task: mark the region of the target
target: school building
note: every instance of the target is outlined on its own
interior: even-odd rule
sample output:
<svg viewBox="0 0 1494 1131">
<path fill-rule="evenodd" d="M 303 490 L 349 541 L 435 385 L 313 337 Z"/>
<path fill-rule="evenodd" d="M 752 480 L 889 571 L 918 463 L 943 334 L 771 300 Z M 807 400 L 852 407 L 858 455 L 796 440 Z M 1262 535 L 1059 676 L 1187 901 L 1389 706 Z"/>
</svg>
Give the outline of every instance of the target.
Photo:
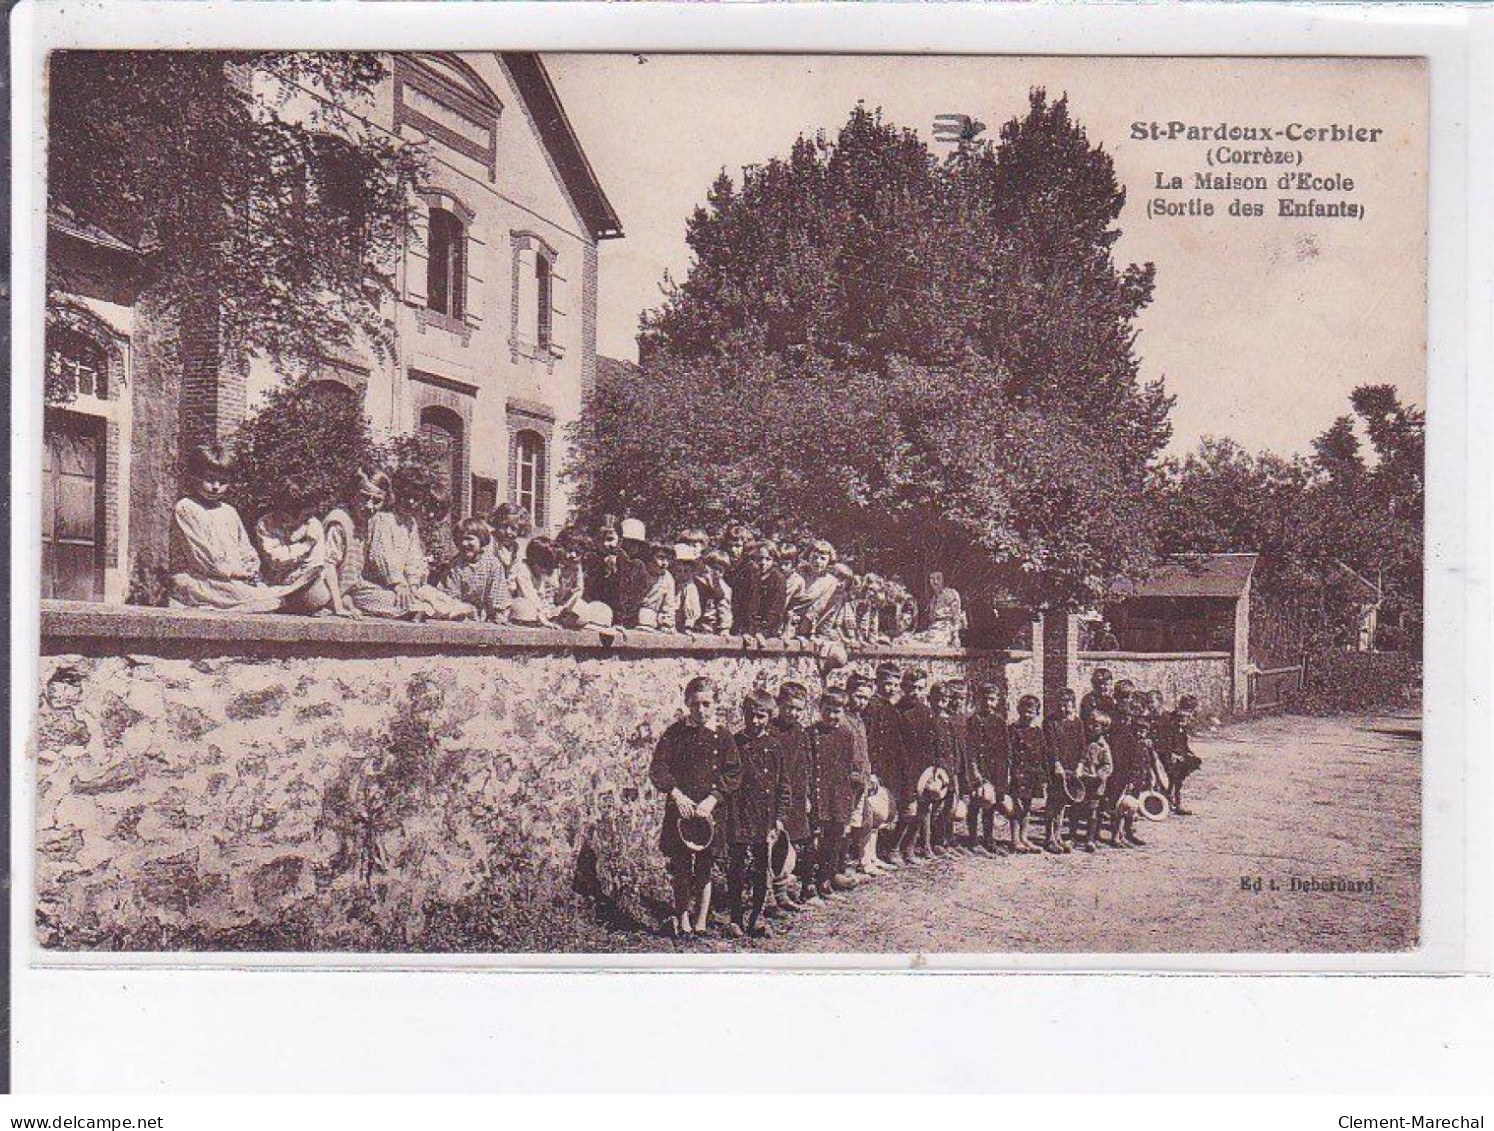
<svg viewBox="0 0 1494 1131">
<path fill-rule="evenodd" d="M 378 435 L 420 433 L 444 452 L 445 484 L 459 514 L 485 513 L 505 499 L 529 511 L 540 531 L 556 530 L 569 505 L 559 473 L 565 459 L 565 434 L 595 378 L 599 243 L 623 232 L 539 57 L 531 53 L 397 53 L 371 107 L 356 108 L 372 125 L 431 148 L 430 176 L 419 192 L 419 223 L 409 239 L 400 275 L 392 356 L 355 352 L 321 359 L 328 395 L 358 397 Z M 280 377 L 264 359 L 220 357 L 212 310 L 169 314 L 154 293 L 148 254 L 84 218 L 53 207 L 48 217 L 49 327 L 46 348 L 49 386 L 66 392 L 45 415 L 42 597 L 123 603 L 136 580 L 165 564 L 171 507 L 179 495 L 179 457 L 190 444 L 228 436 Z"/>
</svg>

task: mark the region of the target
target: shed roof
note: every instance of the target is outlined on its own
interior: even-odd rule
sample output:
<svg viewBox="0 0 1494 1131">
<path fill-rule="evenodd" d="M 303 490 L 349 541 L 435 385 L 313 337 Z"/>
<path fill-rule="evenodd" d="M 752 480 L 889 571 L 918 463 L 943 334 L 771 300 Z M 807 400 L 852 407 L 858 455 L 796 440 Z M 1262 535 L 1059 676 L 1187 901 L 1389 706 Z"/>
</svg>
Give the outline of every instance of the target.
<svg viewBox="0 0 1494 1131">
<path fill-rule="evenodd" d="M 1259 555 L 1255 553 L 1221 553 L 1179 556 L 1160 563 L 1144 578 L 1138 581 L 1119 579 L 1111 585 L 1110 593 L 1117 598 L 1144 597 L 1216 598 L 1237 599 L 1246 591 Z"/>
</svg>

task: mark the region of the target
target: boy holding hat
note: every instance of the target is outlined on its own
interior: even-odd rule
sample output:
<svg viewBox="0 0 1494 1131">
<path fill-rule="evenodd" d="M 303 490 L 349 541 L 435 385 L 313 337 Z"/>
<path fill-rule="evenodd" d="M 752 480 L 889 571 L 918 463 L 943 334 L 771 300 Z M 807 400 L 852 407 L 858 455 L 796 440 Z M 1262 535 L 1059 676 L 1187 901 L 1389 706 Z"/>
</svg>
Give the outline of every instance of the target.
<svg viewBox="0 0 1494 1131">
<path fill-rule="evenodd" d="M 1108 737 L 1114 766 L 1105 791 L 1106 807 L 1111 817 L 1111 842 L 1114 847 L 1123 848 L 1139 847 L 1142 843 L 1134 835 L 1134 813 L 1127 798 L 1133 801 L 1145 771 L 1146 752 L 1143 746 L 1143 739 L 1135 717 L 1140 706 L 1131 696 L 1122 697 L 1117 695 L 1117 714 Z"/>
<path fill-rule="evenodd" d="M 785 792 L 785 807 L 782 820 L 783 833 L 794 847 L 798 857 L 799 898 L 806 898 L 812 893 L 811 812 L 811 774 L 809 738 L 806 732 L 809 706 L 809 691 L 802 683 L 787 681 L 780 686 L 777 699 L 778 713 L 772 725 L 781 760 L 781 774 Z M 790 878 L 786 876 L 775 878 L 774 899 L 778 907 L 791 912 L 802 910 L 802 904 L 789 892 Z"/>
<path fill-rule="evenodd" d="M 1167 771 L 1169 800 L 1174 812 L 1179 815 L 1190 815 L 1181 803 L 1181 789 L 1186 778 L 1201 767 L 1203 761 L 1190 750 L 1190 727 L 1198 709 L 1198 698 L 1190 694 L 1180 697 L 1175 711 L 1161 715 L 1156 724 L 1156 737 L 1158 752 L 1162 757 Z"/>
<path fill-rule="evenodd" d="M 783 771 L 783 759 L 771 723 L 775 710 L 774 700 L 765 691 L 753 691 L 742 703 L 743 728 L 733 737 L 742 771 L 741 784 L 730 799 L 730 846 L 728 858 L 728 901 L 731 920 L 729 931 L 733 937 L 771 935 L 771 929 L 761 921 L 768 892 L 770 834 L 781 827 L 787 811 L 788 793 Z"/>
<path fill-rule="evenodd" d="M 875 850 L 877 828 L 867 813 L 867 802 L 878 781 L 870 758 L 869 737 L 866 714 L 875 693 L 874 681 L 864 673 L 856 672 L 848 678 L 846 688 L 847 698 L 846 724 L 852 731 L 855 742 L 856 769 L 866 784 L 852 814 L 847 855 L 849 867 L 873 878 L 883 871 Z"/>
<path fill-rule="evenodd" d="M 875 779 L 890 793 L 894 814 L 899 814 L 910 787 L 903 779 L 902 722 L 896 703 L 901 674 L 897 664 L 887 661 L 876 666 L 875 693 L 862 712 L 862 719 L 867 729 L 869 757 Z M 890 858 L 896 855 L 896 833 L 892 832 L 880 847 L 878 861 L 883 868 L 896 869 L 899 865 Z M 878 837 L 873 837 L 874 849 Z"/>
<path fill-rule="evenodd" d="M 939 713 L 936 719 L 937 748 L 935 764 L 946 771 L 950 782 L 950 792 L 936 811 L 933 825 L 934 845 L 947 851 L 962 851 L 961 846 L 954 845 L 953 814 L 957 798 L 969 798 L 975 792 L 976 782 L 969 759 L 968 734 L 964 712 L 966 685 L 963 680 L 955 679 L 943 683 Z"/>
<path fill-rule="evenodd" d="M 934 711 L 929 702 L 930 682 L 927 673 L 920 669 L 911 668 L 904 672 L 902 681 L 903 695 L 898 705 L 901 718 L 902 758 L 901 780 L 906 789 L 900 800 L 903 806 L 897 846 L 903 863 L 915 863 L 915 856 L 926 859 L 931 855 L 922 840 L 925 811 L 930 803 L 919 795 L 917 784 L 925 769 L 933 765 L 935 748 Z"/>
<path fill-rule="evenodd" d="M 694 833 L 709 834 L 717 808 L 741 786 L 742 768 L 736 745 L 724 728 L 719 728 L 717 713 L 717 688 L 712 680 L 704 676 L 691 679 L 685 690 L 686 717 L 670 725 L 658 741 L 648 773 L 654 788 L 667 797 L 660 843 L 672 881 L 674 904 L 671 932 L 683 938 L 705 931 L 709 916 L 711 897 L 711 872 L 717 838 L 712 835 L 708 844 L 688 843 L 681 829 L 682 822 L 690 824 Z"/>
<path fill-rule="evenodd" d="M 975 710 L 967 722 L 968 743 L 972 767 L 978 779 L 976 790 L 989 783 L 995 798 L 988 800 L 979 796 L 970 804 L 967 816 L 967 828 L 972 846 L 979 844 L 989 855 L 996 855 L 994 829 L 996 813 L 1002 799 L 1010 791 L 1010 771 L 1005 704 L 1000 685 L 985 680 L 977 685 L 975 691 Z"/>
<path fill-rule="evenodd" d="M 1011 766 L 1011 794 L 1014 810 L 1011 820 L 1011 850 L 1015 853 L 1035 853 L 1043 851 L 1027 838 L 1027 822 L 1032 803 L 1047 775 L 1050 762 L 1040 718 L 1041 703 L 1037 696 L 1027 693 L 1018 702 L 1018 719 L 1009 727 L 1008 738 Z"/>
<path fill-rule="evenodd" d="M 630 543 L 612 516 L 607 515 L 599 522 L 592 551 L 586 556 L 583 569 L 584 601 L 605 603 L 613 611 L 613 625 L 628 626 L 637 624 L 637 614 L 649 585 L 646 564 L 627 548 Z M 644 526 L 635 519 L 625 519 L 621 526 L 641 540 Z"/>
<path fill-rule="evenodd" d="M 822 695 L 820 702 L 820 721 L 809 729 L 811 778 L 811 814 L 816 841 L 813 849 L 815 889 L 823 899 L 843 899 L 838 889 L 846 886 L 844 878 L 836 876 L 845 851 L 845 839 L 854 808 L 866 783 L 857 766 L 853 735 L 845 720 L 847 698 L 843 692 L 832 690 Z"/>
<path fill-rule="evenodd" d="M 1059 694 L 1057 711 L 1049 716 L 1044 725 L 1046 746 L 1050 762 L 1046 804 L 1047 834 L 1045 846 L 1050 853 L 1069 853 L 1073 846 L 1065 835 L 1065 826 L 1071 803 L 1068 790 L 1076 780 L 1076 775 L 1083 757 L 1085 742 L 1084 725 L 1078 715 L 1075 692 L 1066 687 Z"/>
</svg>

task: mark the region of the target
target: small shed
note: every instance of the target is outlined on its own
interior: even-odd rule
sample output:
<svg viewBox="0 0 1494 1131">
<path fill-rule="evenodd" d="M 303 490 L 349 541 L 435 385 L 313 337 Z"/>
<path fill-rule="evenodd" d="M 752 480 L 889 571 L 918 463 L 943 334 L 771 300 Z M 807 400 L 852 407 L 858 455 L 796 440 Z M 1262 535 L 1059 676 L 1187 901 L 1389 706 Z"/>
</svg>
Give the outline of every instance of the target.
<svg viewBox="0 0 1494 1131">
<path fill-rule="evenodd" d="M 1251 581 L 1258 553 L 1217 553 L 1175 557 L 1158 564 L 1142 581 L 1118 580 L 1112 585 L 1105 612 L 1122 651 L 1145 653 L 1229 653 L 1232 657 L 1233 700 L 1238 709 L 1247 705 Z"/>
</svg>

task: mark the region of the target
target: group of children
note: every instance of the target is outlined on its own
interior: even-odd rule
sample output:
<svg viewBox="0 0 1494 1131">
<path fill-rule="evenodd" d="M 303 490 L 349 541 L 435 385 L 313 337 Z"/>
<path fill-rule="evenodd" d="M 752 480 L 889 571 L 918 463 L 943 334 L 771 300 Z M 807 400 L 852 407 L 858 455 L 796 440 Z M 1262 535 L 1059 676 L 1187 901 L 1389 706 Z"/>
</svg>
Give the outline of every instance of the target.
<svg viewBox="0 0 1494 1131">
<path fill-rule="evenodd" d="M 857 671 L 819 696 L 816 711 L 804 684 L 785 681 L 774 696 L 756 689 L 741 702 L 741 728 L 733 734 L 725 724 L 719 690 L 708 677 L 694 678 L 685 690 L 686 717 L 669 726 L 654 750 L 649 779 L 666 800 L 661 842 L 674 893 L 669 932 L 687 939 L 710 929 L 714 892 L 725 886 L 725 927 L 731 937 L 773 935 L 771 921 L 837 900 L 866 879 L 956 853 L 998 855 L 1142 848 L 1135 822 L 1145 796 L 1183 815 L 1182 784 L 1202 764 L 1188 743 L 1198 699 L 1186 694 L 1166 713 L 1160 692 L 1145 692 L 1099 668 L 1082 702 L 1067 688 L 1045 720 L 1037 696 L 1022 695 L 1009 722 L 1002 687 L 985 681 L 974 685 L 974 711 L 967 711 L 965 681 L 932 682 L 925 670 L 880 663 L 874 677 Z M 1037 821 L 1045 828 L 1042 847 L 1031 838 Z M 1006 825 L 1005 843 L 997 843 L 997 817 Z"/>
<path fill-rule="evenodd" d="M 536 627 L 641 629 L 646 631 L 835 640 L 849 644 L 888 641 L 917 629 L 917 604 L 899 583 L 873 574 L 857 577 L 824 539 L 778 542 L 736 522 L 727 525 L 717 545 L 703 529 L 684 530 L 672 544 L 649 542 L 641 520 L 605 517 L 589 533 L 569 526 L 556 537 L 533 536 L 528 513 L 504 503 L 486 518 L 465 517 L 454 524 L 451 553 L 431 556 L 420 532 L 443 508 L 421 476 L 372 470 L 358 473 L 348 505 L 322 510 L 291 504 L 256 517 L 253 537 L 229 499 L 234 471 L 221 445 L 193 449 L 187 462 L 187 493 L 176 505 L 172 522 L 170 604 L 179 607 L 419 620 L 474 620 Z M 924 638 L 954 645 L 964 622 L 958 593 L 933 574 Z"/>
</svg>

